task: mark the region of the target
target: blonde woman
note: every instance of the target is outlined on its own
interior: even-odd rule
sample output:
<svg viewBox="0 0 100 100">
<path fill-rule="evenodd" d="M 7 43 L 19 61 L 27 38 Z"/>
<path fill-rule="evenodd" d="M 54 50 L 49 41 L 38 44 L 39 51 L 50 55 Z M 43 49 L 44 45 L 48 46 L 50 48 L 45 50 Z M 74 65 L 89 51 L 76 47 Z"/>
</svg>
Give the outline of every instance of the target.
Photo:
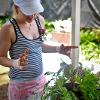
<svg viewBox="0 0 100 100">
<path fill-rule="evenodd" d="M 60 47 L 52 46 L 47 45 L 43 43 L 42 37 L 45 31 L 44 23 L 44 19 L 39 13 L 43 12 L 44 10 L 43 6 L 41 5 L 41 1 L 39 0 L 13 0 L 14 3 L 13 8 L 13 17 L 3 25 L 1 30 L 0 33 L 0 65 L 2 65 L 10 68 L 9 75 L 10 80 L 8 90 L 8 96 L 9 100 L 40 100 L 43 92 L 44 87 L 46 83 L 46 81 L 45 77 L 43 73 L 43 68 L 41 52 L 59 52 L 65 54 L 73 48 L 76 48 L 76 46 L 67 46 L 61 45 Z M 10 60 L 7 56 L 7 52 L 9 51 L 10 57 L 11 58 Z"/>
</svg>

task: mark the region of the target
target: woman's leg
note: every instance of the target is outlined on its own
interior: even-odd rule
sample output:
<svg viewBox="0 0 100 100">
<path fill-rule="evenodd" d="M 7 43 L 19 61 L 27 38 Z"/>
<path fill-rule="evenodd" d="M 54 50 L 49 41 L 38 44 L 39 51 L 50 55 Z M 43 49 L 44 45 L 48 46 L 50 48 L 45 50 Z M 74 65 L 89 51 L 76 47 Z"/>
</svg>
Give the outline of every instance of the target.
<svg viewBox="0 0 100 100">
<path fill-rule="evenodd" d="M 27 100 L 27 98 L 26 91 L 21 89 L 23 88 L 21 87 L 19 87 L 18 84 L 12 81 L 9 83 L 8 90 L 8 100 Z"/>
<path fill-rule="evenodd" d="M 15 86 L 10 83 L 9 82 L 8 91 L 8 100 L 18 100 L 19 99 L 17 95 L 16 94 L 17 90 L 16 90 Z"/>
</svg>

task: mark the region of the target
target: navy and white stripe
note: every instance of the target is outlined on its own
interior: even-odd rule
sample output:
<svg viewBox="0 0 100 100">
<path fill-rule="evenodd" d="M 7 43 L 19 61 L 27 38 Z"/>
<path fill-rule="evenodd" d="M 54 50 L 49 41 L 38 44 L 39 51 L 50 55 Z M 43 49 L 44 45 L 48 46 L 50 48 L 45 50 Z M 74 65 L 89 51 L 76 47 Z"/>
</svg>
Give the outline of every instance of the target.
<svg viewBox="0 0 100 100">
<path fill-rule="evenodd" d="M 27 48 L 29 49 L 27 60 L 27 62 L 26 66 L 24 70 L 15 69 L 13 66 L 10 68 L 9 77 L 13 80 L 21 79 L 22 80 L 26 80 L 33 79 L 41 75 L 43 71 L 42 61 L 42 57 L 41 52 L 42 54 L 42 49 L 41 47 L 42 43 L 41 36 L 36 39 L 30 40 L 28 39 L 24 36 L 23 35 L 21 32 L 19 27 L 15 19 L 10 19 L 10 22 L 13 24 L 16 35 L 16 42 L 13 44 L 12 45 L 9 51 L 10 51 L 11 60 L 12 59 L 18 59 L 21 53 Z"/>
</svg>

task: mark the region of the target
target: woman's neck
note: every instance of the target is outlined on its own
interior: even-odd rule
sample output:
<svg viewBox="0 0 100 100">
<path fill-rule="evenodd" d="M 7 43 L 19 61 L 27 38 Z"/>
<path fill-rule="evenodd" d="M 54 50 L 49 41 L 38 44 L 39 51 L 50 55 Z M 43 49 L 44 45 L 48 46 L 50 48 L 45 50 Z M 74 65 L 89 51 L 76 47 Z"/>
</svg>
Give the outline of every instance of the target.
<svg viewBox="0 0 100 100">
<path fill-rule="evenodd" d="M 16 20 L 18 24 L 26 24 L 27 23 L 24 19 L 17 17 L 15 17 L 15 21 Z"/>
<path fill-rule="evenodd" d="M 23 20 L 24 19 L 19 18 L 15 18 L 16 21 L 20 28 L 29 29 L 29 31 L 31 27 L 33 22 L 29 23 L 28 22 Z"/>
</svg>

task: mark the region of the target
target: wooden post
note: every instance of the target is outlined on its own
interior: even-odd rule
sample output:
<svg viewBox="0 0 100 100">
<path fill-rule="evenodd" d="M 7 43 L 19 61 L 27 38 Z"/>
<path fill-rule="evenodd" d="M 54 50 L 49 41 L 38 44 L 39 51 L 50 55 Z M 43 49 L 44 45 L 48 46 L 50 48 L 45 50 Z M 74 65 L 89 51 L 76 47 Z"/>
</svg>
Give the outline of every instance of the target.
<svg viewBox="0 0 100 100">
<path fill-rule="evenodd" d="M 74 45 L 79 46 L 80 42 L 80 6 L 81 0 L 72 0 L 72 45 Z M 78 66 L 79 56 L 79 48 L 77 49 L 73 49 L 72 52 L 72 60 L 71 58 L 72 62 L 72 64 L 75 68 L 76 67 Z"/>
</svg>

